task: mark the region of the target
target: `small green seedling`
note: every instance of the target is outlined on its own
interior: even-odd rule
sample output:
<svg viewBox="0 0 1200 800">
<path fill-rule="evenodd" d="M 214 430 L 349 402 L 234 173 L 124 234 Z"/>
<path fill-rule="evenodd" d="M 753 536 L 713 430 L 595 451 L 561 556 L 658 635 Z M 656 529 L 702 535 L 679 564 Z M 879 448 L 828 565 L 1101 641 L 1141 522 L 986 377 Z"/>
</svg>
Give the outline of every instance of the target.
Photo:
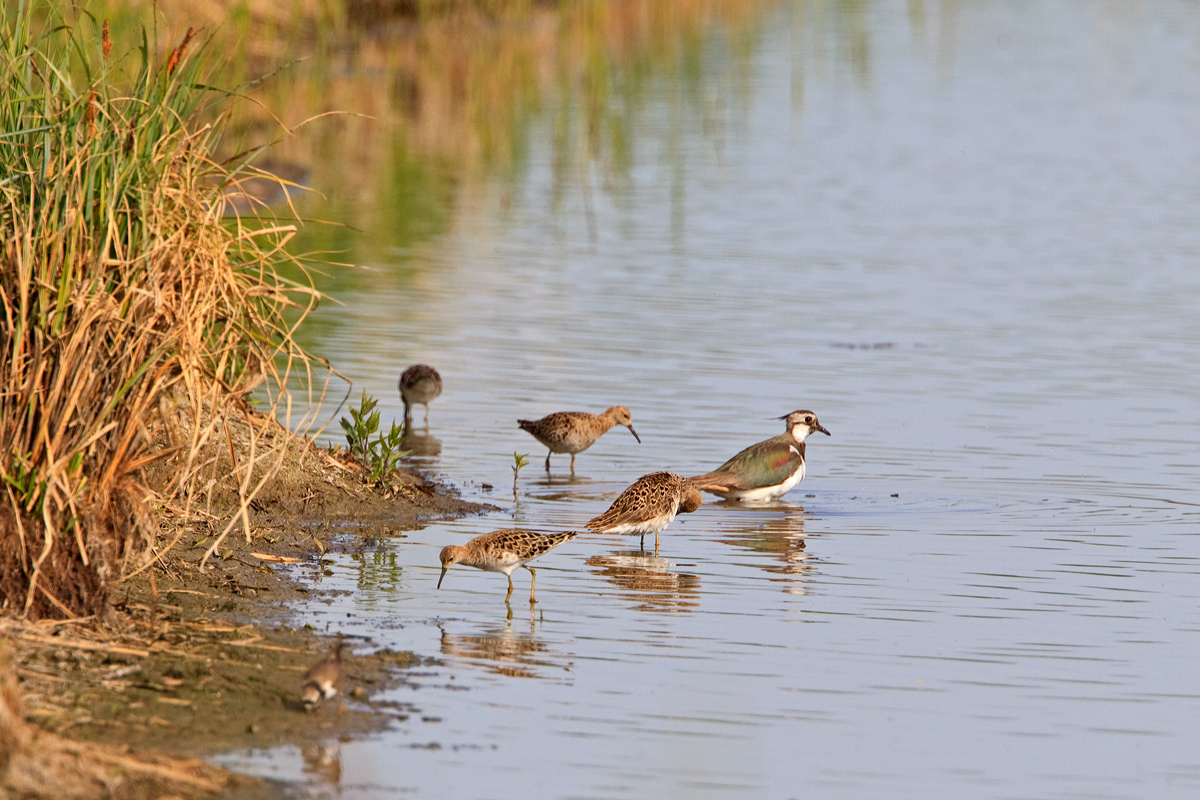
<svg viewBox="0 0 1200 800">
<path fill-rule="evenodd" d="M 364 391 L 358 409 L 353 406 L 349 407 L 350 419 L 342 417 L 340 423 L 346 435 L 348 448 L 364 465 L 368 463 L 370 448 L 370 437 L 378 431 L 380 418 L 376 400 Z"/>
<path fill-rule="evenodd" d="M 512 468 L 514 474 L 513 491 L 515 498 L 517 491 L 517 483 L 520 469 L 528 464 L 528 454 L 518 454 L 515 452 L 513 453 L 514 461 Z"/>
<path fill-rule="evenodd" d="M 364 391 L 358 408 L 350 407 L 350 420 L 343 416 L 340 421 L 346 436 L 348 449 L 365 467 L 364 482 L 378 485 L 394 470 L 400 459 L 409 454 L 411 450 L 401 450 L 404 429 L 393 421 L 386 435 L 380 431 L 380 414 L 377 408 L 377 401 Z"/>
</svg>

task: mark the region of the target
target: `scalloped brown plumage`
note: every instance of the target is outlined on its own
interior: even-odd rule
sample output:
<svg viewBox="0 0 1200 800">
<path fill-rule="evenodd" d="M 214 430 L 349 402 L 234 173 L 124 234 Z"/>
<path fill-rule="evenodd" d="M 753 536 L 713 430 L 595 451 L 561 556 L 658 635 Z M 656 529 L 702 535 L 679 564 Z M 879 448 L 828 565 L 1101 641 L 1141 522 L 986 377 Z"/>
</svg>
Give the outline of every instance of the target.
<svg viewBox="0 0 1200 800">
<path fill-rule="evenodd" d="M 513 589 L 511 574 L 516 567 L 524 567 L 532 574 L 530 601 L 531 605 L 535 603 L 534 591 L 536 583 L 536 571 L 526 563 L 544 554 L 555 547 L 576 537 L 576 532 L 541 534 L 519 529 L 502 529 L 475 537 L 463 545 L 446 545 L 439 555 L 442 568 L 438 583 L 439 588 L 450 566 L 457 564 L 505 574 L 509 584 L 506 603 L 510 600 Z"/>
<path fill-rule="evenodd" d="M 704 502 L 700 491 L 686 479 L 675 473 L 660 471 L 644 475 L 620 494 L 607 511 L 585 523 L 585 527 L 594 532 L 641 535 L 641 546 L 644 550 L 644 538 L 647 533 L 655 533 L 655 552 L 658 548 L 659 534 L 679 513 L 692 513 Z"/>
<path fill-rule="evenodd" d="M 609 408 L 600 414 L 593 414 L 586 412 L 556 412 L 537 420 L 518 420 L 519 427 L 528 432 L 549 449 L 545 463 L 546 471 L 550 470 L 550 455 L 556 453 L 571 453 L 571 473 L 574 474 L 575 455 L 587 449 L 612 427 L 619 424 L 627 427 L 640 444 L 640 437 L 633 428 L 629 409 L 621 404 Z"/>
</svg>

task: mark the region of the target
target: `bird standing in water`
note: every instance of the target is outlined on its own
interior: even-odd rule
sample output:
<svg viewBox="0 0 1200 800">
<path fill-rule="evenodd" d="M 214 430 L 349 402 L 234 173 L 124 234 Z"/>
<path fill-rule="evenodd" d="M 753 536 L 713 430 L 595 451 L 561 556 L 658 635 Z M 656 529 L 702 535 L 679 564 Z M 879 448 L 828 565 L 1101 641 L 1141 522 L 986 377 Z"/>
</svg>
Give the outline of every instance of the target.
<svg viewBox="0 0 1200 800">
<path fill-rule="evenodd" d="M 643 550 L 645 535 L 652 532 L 655 536 L 655 553 L 658 551 L 659 533 L 668 526 L 678 513 L 692 513 L 702 504 L 702 496 L 699 490 L 683 477 L 673 473 L 661 471 L 644 475 L 621 493 L 607 511 L 585 523 L 585 527 L 594 532 L 641 535 L 641 546 Z"/>
<path fill-rule="evenodd" d="M 805 474 L 805 439 L 815 431 L 831 435 L 818 421 L 815 413 L 805 410 L 798 410 L 779 418 L 785 420 L 786 429 L 784 433 L 746 448 L 712 472 L 688 479 L 698 488 L 730 500 L 756 502 L 770 501 L 781 497 L 802 481 Z"/>
<path fill-rule="evenodd" d="M 441 394 L 443 386 L 441 377 L 437 370 L 427 364 L 416 364 L 404 370 L 399 379 L 399 389 L 405 409 L 404 423 L 407 428 L 411 423 L 411 407 L 418 404 L 425 405 L 425 423 L 428 424 L 429 404 Z"/>
<path fill-rule="evenodd" d="M 559 412 L 548 415 L 538 420 L 518 420 L 519 427 L 528 432 L 549 449 L 545 463 L 546 471 L 550 470 L 550 455 L 556 453 L 571 453 L 571 473 L 574 474 L 575 455 L 587 449 L 614 425 L 626 426 L 640 444 L 640 438 L 633 428 L 629 409 L 621 404 L 609 408 L 599 415 L 585 412 Z"/>
<path fill-rule="evenodd" d="M 574 538 L 575 532 L 541 534 L 519 529 L 503 529 L 477 536 L 463 545 L 449 545 L 443 548 L 439 556 L 442 568 L 438 583 L 439 588 L 450 566 L 458 563 L 487 571 L 503 573 L 508 577 L 508 592 L 505 599 L 507 604 L 513 591 L 512 572 L 518 567 L 524 567 L 532 574 L 530 600 L 531 605 L 535 603 L 534 591 L 536 583 L 536 571 L 526 563 L 544 554 L 555 547 Z"/>
</svg>

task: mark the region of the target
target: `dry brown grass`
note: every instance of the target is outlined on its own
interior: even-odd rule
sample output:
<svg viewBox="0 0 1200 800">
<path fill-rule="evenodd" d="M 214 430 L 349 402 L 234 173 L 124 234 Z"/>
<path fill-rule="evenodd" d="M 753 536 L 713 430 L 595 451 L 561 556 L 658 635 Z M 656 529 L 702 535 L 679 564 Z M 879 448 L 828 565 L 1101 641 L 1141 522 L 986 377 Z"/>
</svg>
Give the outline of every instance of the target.
<svg viewBox="0 0 1200 800">
<path fill-rule="evenodd" d="M 290 373 L 313 363 L 292 341 L 293 327 L 317 298 L 311 288 L 286 282 L 276 269 L 290 258 L 282 248 L 295 229 L 242 219 L 225 222 L 224 190 L 246 174 L 214 160 L 225 95 L 207 90 L 190 32 L 162 61 L 146 51 L 114 64 L 108 28 L 89 18 L 58 20 L 52 10 L 49 21 L 64 23 L 57 31 L 36 24 L 26 12 L 6 19 L 0 93 L 0 247 L 0 467 L 3 477 L 0 524 L 0 598 L 6 612 L 31 617 L 66 617 L 102 613 L 110 587 L 122 576 L 144 566 L 155 528 L 141 471 L 163 453 L 148 446 L 161 426 L 173 427 L 182 459 L 172 482 L 159 490 L 160 499 L 187 507 L 201 449 L 222 433 L 224 419 L 245 412 L 247 392 L 264 381 L 285 386 Z M 276 463 L 277 448 L 255 449 L 256 435 L 234 475 L 243 509 Z M 258 418 L 260 432 L 277 423 L 269 413 Z"/>
</svg>

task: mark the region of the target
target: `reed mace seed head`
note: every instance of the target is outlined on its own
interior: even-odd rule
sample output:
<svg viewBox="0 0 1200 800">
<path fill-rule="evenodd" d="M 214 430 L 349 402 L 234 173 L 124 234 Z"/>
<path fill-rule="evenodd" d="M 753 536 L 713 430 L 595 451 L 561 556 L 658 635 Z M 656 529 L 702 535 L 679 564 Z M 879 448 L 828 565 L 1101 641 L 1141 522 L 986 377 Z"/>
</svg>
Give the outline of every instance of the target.
<svg viewBox="0 0 1200 800">
<path fill-rule="evenodd" d="M 181 60 L 187 46 L 193 37 L 195 32 L 194 28 L 189 27 L 180 45 L 172 50 L 169 56 L 167 66 L 167 71 L 168 75 L 172 74 Z"/>
</svg>

